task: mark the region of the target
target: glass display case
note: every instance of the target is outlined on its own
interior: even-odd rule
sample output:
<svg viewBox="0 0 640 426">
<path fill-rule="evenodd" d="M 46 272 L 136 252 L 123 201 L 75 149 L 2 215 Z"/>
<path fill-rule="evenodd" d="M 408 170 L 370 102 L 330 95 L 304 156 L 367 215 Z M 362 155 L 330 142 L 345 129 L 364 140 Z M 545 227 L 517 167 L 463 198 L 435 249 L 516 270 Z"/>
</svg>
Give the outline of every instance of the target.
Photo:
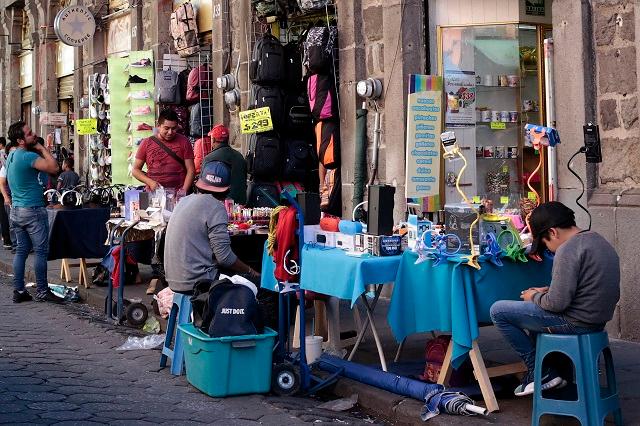
<svg viewBox="0 0 640 426">
<path fill-rule="evenodd" d="M 544 112 L 542 45 L 545 28 L 538 25 L 504 24 L 496 25 L 457 27 L 441 27 L 439 32 L 440 52 L 440 74 L 444 77 L 446 110 L 444 119 L 445 129 L 455 131 L 458 142 L 469 164 L 461 179 L 461 188 L 469 197 L 478 200 L 484 198 L 491 199 L 496 207 L 517 207 L 521 198 L 532 198 L 533 194 L 526 181 L 539 164 L 540 154 L 531 147 L 524 136 L 524 125 L 528 123 L 543 124 Z M 455 159 L 444 163 L 445 203 L 457 203 L 462 200 L 455 187 L 455 182 L 463 162 Z M 546 185 L 544 160 L 540 173 L 531 178 L 531 185 L 544 200 Z"/>
</svg>

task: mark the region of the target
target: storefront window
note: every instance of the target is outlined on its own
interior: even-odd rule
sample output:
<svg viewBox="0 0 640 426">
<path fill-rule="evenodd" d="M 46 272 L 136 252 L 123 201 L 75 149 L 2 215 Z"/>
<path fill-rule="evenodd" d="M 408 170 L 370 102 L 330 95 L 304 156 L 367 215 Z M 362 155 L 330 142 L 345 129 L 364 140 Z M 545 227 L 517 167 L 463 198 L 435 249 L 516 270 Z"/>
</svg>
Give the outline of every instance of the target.
<svg viewBox="0 0 640 426">
<path fill-rule="evenodd" d="M 446 102 L 445 127 L 454 131 L 469 165 L 461 180 L 464 192 L 469 196 L 492 199 L 496 206 L 515 206 L 521 197 L 530 195 L 525 181 L 537 165 L 540 157 L 532 148 L 525 146 L 523 126 L 527 123 L 541 124 L 542 120 L 539 55 L 538 27 L 514 24 L 441 28 L 441 70 L 444 77 Z M 455 188 L 455 181 L 463 163 L 455 161 L 445 163 L 446 203 L 454 203 L 462 201 Z M 538 177 L 533 179 L 537 192 L 542 193 L 544 180 Z"/>
<path fill-rule="evenodd" d="M 28 52 L 20 56 L 20 76 L 19 83 L 21 88 L 32 86 L 33 82 L 32 75 L 32 53 Z"/>
<path fill-rule="evenodd" d="M 56 76 L 61 77 L 73 74 L 74 70 L 75 60 L 75 47 L 67 45 L 61 42 L 57 42 L 57 59 Z"/>
</svg>

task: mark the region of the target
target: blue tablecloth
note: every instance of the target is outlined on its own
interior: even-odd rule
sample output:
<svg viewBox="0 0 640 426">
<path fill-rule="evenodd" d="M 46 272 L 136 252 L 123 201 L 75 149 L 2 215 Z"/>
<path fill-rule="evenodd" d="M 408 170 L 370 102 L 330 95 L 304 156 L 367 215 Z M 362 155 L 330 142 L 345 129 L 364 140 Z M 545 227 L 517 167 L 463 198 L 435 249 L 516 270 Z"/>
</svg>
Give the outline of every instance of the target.
<svg viewBox="0 0 640 426">
<path fill-rule="evenodd" d="M 301 288 L 351 301 L 352 307 L 365 291 L 365 286 L 369 284 L 381 284 L 395 281 L 401 256 L 379 257 L 368 257 L 360 258 L 347 256 L 343 250 L 307 245 L 303 248 L 301 272 Z M 266 244 L 262 267 L 262 287 L 271 290 L 276 288 L 277 283 L 273 274 L 275 265 L 271 257 L 266 254 Z"/>
<path fill-rule="evenodd" d="M 47 209 L 50 227 L 49 234 L 49 247 L 48 260 L 52 260 L 68 258 L 73 259 L 84 258 L 88 259 L 105 257 L 109 248 L 105 243 L 108 237 L 107 230 L 105 225 L 110 216 L 110 210 L 106 208 L 82 209 Z"/>
<path fill-rule="evenodd" d="M 544 286 L 550 284 L 552 261 L 549 257 L 542 262 L 530 261 L 526 263 L 514 262 L 504 258 L 502 268 L 481 259 L 481 269 L 477 270 L 453 260 L 434 267 L 432 261 L 428 260 L 415 266 L 417 255 L 408 251 L 403 254 L 395 283 L 388 316 L 388 321 L 397 340 L 401 341 L 410 334 L 431 331 L 440 331 L 451 332 L 454 345 L 452 361 L 455 368 L 463 361 L 479 333 L 477 324 L 491 321 L 489 311 L 492 304 L 498 300 L 519 300 L 521 290 L 534 286 Z"/>
</svg>

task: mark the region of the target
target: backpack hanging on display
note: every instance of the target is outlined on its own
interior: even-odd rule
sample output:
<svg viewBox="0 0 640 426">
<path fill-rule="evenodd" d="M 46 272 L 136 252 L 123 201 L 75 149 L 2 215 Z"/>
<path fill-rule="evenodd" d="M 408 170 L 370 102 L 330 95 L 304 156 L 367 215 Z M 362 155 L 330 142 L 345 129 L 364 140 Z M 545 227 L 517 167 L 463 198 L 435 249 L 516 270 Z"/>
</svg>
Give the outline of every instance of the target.
<svg viewBox="0 0 640 426">
<path fill-rule="evenodd" d="M 250 207 L 269 207 L 274 208 L 278 206 L 280 194 L 278 187 L 275 183 L 257 182 L 252 181 L 249 184 L 247 199 L 247 205 Z"/>
<path fill-rule="evenodd" d="M 196 14 L 193 5 L 189 2 L 185 2 L 175 9 L 170 18 L 170 31 L 178 54 L 182 57 L 187 57 L 199 52 L 198 29 L 196 19 Z"/>
<path fill-rule="evenodd" d="M 329 74 L 316 74 L 309 77 L 307 81 L 307 87 L 309 99 L 309 105 L 313 116 L 316 121 L 325 120 L 337 117 L 338 113 L 337 108 L 337 97 L 333 75 Z"/>
<path fill-rule="evenodd" d="M 302 12 L 307 12 L 320 10 L 324 10 L 329 3 L 329 0 L 297 0 L 297 4 Z"/>
<path fill-rule="evenodd" d="M 247 164 L 248 170 L 252 177 L 269 181 L 277 179 L 281 172 L 282 157 L 281 152 L 281 143 L 279 137 L 273 132 L 266 132 L 251 135 L 249 145 L 249 150 L 247 154 Z"/>
<path fill-rule="evenodd" d="M 286 157 L 284 161 L 283 173 L 282 175 L 284 179 L 295 182 L 304 182 L 310 169 L 312 168 L 313 160 L 313 154 L 312 156 L 313 147 L 307 140 L 293 138 L 285 140 L 286 152 Z"/>
<path fill-rule="evenodd" d="M 206 102 L 198 102 L 190 107 L 190 119 L 189 123 L 190 135 L 196 138 L 200 138 L 209 133 L 212 127 L 212 107 Z"/>
<path fill-rule="evenodd" d="M 282 45 L 278 39 L 272 35 L 267 33 L 257 40 L 254 46 L 249 71 L 249 77 L 253 83 L 263 85 L 278 84 L 282 82 L 285 77 L 285 64 L 284 51 Z"/>
<path fill-rule="evenodd" d="M 286 96 L 285 103 L 285 119 L 287 126 L 285 130 L 291 134 L 298 134 L 301 130 L 306 131 L 313 131 L 313 117 L 309 105 L 308 99 L 305 93 L 301 93 L 300 95 L 290 94 Z"/>
<path fill-rule="evenodd" d="M 211 97 L 211 93 L 213 81 L 213 73 L 210 67 L 206 64 L 202 64 L 190 71 L 188 75 L 186 98 L 187 102 L 196 102 L 200 99 L 207 99 Z"/>
<path fill-rule="evenodd" d="M 284 82 L 287 88 L 288 89 L 296 93 L 302 92 L 305 88 L 303 76 L 302 55 L 302 47 L 300 42 L 296 41 L 292 41 L 283 46 L 285 61 L 285 78 Z"/>
<path fill-rule="evenodd" d="M 337 169 L 340 165 L 340 134 L 339 123 L 332 121 L 321 121 L 316 124 L 316 146 L 319 162 L 327 169 Z"/>
<path fill-rule="evenodd" d="M 156 84 L 157 102 L 168 104 L 180 104 L 182 100 L 178 84 L 179 80 L 177 71 L 170 70 L 161 70 L 156 73 Z"/>
<path fill-rule="evenodd" d="M 281 16 L 286 15 L 287 11 L 287 0 L 251 0 L 251 3 L 256 13 L 256 16 L 260 18 L 270 16 Z"/>
<path fill-rule="evenodd" d="M 327 74 L 333 69 L 333 51 L 337 41 L 337 27 L 333 26 L 323 26 L 321 27 L 312 27 L 308 32 L 304 44 L 304 53 L 303 64 L 311 74 Z"/>
<path fill-rule="evenodd" d="M 178 75 L 178 88 L 182 100 L 187 100 L 188 77 L 190 73 L 191 69 L 185 69 L 181 71 L 180 71 Z"/>
<path fill-rule="evenodd" d="M 255 108 L 269 107 L 274 128 L 278 131 L 283 123 L 284 109 L 284 98 L 283 91 L 278 87 L 264 86 L 252 85 L 251 107 Z"/>
</svg>

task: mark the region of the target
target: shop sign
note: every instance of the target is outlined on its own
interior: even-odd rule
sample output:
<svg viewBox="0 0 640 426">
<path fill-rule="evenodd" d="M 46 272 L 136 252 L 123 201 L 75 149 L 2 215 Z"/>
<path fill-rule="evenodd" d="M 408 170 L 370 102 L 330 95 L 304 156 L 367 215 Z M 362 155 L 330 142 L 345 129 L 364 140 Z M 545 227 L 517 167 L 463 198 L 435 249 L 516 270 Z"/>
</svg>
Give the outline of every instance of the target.
<svg viewBox="0 0 640 426">
<path fill-rule="evenodd" d="M 417 75 L 410 75 L 410 82 L 407 106 L 406 145 L 406 180 L 405 184 L 406 198 L 419 198 L 430 197 L 439 195 L 440 185 L 440 147 L 439 138 L 442 128 L 442 99 L 443 79 L 439 76 Z"/>
<path fill-rule="evenodd" d="M 525 0 L 525 15 L 541 16 L 545 16 L 545 0 Z"/>
<path fill-rule="evenodd" d="M 75 121 L 75 126 L 77 130 L 78 135 L 91 135 L 97 133 L 97 119 L 93 118 L 87 119 L 79 119 Z"/>
<path fill-rule="evenodd" d="M 473 71 L 446 70 L 444 79 L 446 99 L 446 117 L 445 121 L 447 127 L 459 127 L 474 126 L 476 122 L 476 112 L 475 108 L 476 102 L 476 77 Z"/>
<path fill-rule="evenodd" d="M 57 127 L 66 127 L 68 120 L 68 115 L 65 113 L 43 112 L 40 115 L 39 121 L 41 125 L 47 125 Z"/>
<path fill-rule="evenodd" d="M 239 113 L 241 130 L 241 134 L 246 134 L 259 133 L 273 130 L 273 125 L 269 107 L 264 107 L 245 111 Z"/>
<path fill-rule="evenodd" d="M 94 16 L 88 8 L 84 6 L 70 6 L 61 10 L 57 15 L 54 22 L 54 30 L 60 41 L 68 45 L 78 47 L 87 43 L 94 35 L 96 27 Z"/>
</svg>

